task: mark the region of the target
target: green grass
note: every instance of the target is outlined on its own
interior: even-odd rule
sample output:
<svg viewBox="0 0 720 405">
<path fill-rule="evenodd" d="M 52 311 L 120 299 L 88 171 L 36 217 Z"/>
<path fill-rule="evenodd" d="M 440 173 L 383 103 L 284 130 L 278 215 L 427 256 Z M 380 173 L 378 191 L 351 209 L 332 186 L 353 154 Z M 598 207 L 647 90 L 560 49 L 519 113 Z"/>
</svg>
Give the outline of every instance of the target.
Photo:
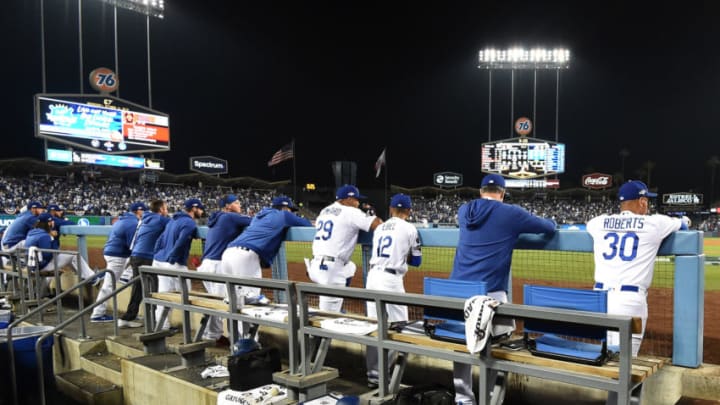
<svg viewBox="0 0 720 405">
<path fill-rule="evenodd" d="M 558 252 L 521 250 L 515 252 L 513 256 L 513 276 L 520 278 L 538 278 L 538 275 L 549 274 L 554 279 L 571 282 L 586 282 L 592 279 L 593 268 L 592 257 L 589 253 L 562 252 L 558 257 Z M 450 273 L 455 249 L 436 247 L 423 247 L 423 262 L 421 270 L 429 270 Z M 288 242 L 287 247 L 287 260 L 291 262 L 302 263 L 304 258 L 311 258 L 311 242 Z M 671 287 L 673 283 L 673 267 L 671 263 L 661 263 L 656 265 L 655 274 L 653 287 Z M 709 291 L 720 290 L 720 266 L 705 265 L 705 289 Z M 720 238 L 705 238 L 704 253 L 709 256 L 720 256 L 720 246 L 711 245 L 707 242 L 720 240 Z M 106 238 L 101 236 L 89 236 L 88 241 L 88 248 L 103 248 Z M 63 249 L 76 249 L 76 236 L 63 236 L 61 242 Z M 201 256 L 202 252 L 200 241 L 196 240 L 192 244 L 191 255 Z M 358 246 L 353 253 L 352 260 L 356 263 L 362 263 L 361 250 Z"/>
</svg>

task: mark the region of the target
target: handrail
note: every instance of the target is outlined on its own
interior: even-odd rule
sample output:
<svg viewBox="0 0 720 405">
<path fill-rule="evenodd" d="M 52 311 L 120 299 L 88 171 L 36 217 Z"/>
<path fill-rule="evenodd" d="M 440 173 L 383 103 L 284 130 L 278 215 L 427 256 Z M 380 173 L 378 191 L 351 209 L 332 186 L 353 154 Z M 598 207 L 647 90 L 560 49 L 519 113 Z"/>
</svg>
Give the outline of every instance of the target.
<svg viewBox="0 0 720 405">
<path fill-rule="evenodd" d="M 12 330 L 18 325 L 36 314 L 40 313 L 46 308 L 70 294 L 75 290 L 83 287 L 91 282 L 91 279 L 85 279 L 34 309 L 16 320 L 7 327 L 7 342 L 11 369 L 13 397 L 14 405 L 18 405 L 17 378 L 15 368 L 15 359 L 14 350 L 12 342 Z M 115 325 L 114 330 L 116 336 L 118 334 L 117 317 L 117 294 L 132 284 L 129 283 L 116 290 L 103 300 L 97 302 L 85 308 L 81 308 L 78 312 L 67 320 L 56 326 L 49 334 L 52 334 L 106 301 L 111 298 L 113 299 L 113 312 Z M 39 347 L 36 342 L 36 354 L 38 361 L 38 368 L 40 372 L 41 403 L 45 405 L 45 399 L 42 360 L 41 352 L 38 354 Z M 110 274 L 112 279 L 112 285 L 116 286 L 116 276 L 112 270 L 104 269 L 95 274 Z M 48 334 L 44 334 L 38 341 L 40 344 Z"/>
</svg>

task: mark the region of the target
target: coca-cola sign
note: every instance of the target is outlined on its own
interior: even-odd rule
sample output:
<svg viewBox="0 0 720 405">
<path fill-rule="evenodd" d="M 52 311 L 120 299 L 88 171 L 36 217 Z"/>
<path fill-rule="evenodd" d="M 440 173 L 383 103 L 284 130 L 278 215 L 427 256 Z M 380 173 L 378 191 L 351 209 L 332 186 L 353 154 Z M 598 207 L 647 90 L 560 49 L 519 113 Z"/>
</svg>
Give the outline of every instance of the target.
<svg viewBox="0 0 720 405">
<path fill-rule="evenodd" d="M 582 186 L 591 189 L 603 189 L 611 187 L 613 183 L 612 176 L 608 174 L 598 173 L 593 173 L 582 176 Z"/>
</svg>

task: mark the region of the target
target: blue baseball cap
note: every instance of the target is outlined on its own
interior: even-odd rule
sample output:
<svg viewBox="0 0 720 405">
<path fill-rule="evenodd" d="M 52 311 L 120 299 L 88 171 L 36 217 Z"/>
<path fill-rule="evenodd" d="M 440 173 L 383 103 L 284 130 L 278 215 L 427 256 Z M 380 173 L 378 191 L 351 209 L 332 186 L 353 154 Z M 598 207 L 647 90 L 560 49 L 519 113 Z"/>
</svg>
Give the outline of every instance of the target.
<svg viewBox="0 0 720 405">
<path fill-rule="evenodd" d="M 38 208 L 45 208 L 43 204 L 38 201 L 30 201 L 27 205 L 27 209 Z"/>
<path fill-rule="evenodd" d="M 65 211 L 65 209 L 59 205 L 57 204 L 50 204 L 47 206 L 47 210 L 61 211 Z"/>
<path fill-rule="evenodd" d="M 195 198 L 190 198 L 185 201 L 184 206 L 187 210 L 192 209 L 190 208 L 196 207 L 204 210 L 205 208 L 201 201 L 199 199 Z"/>
<path fill-rule="evenodd" d="M 402 194 L 397 194 L 392 197 L 390 202 L 390 206 L 394 208 L 401 208 L 408 209 L 412 208 L 412 204 L 411 199 L 408 195 Z"/>
<path fill-rule="evenodd" d="M 483 179 L 481 183 L 481 187 L 492 186 L 500 187 L 501 188 L 505 188 L 505 179 L 501 176 L 497 174 L 487 174 Z"/>
<path fill-rule="evenodd" d="M 634 181 L 629 181 L 621 186 L 618 193 L 618 197 L 619 201 L 629 201 L 638 199 L 641 197 L 645 197 L 650 198 L 657 197 L 657 194 L 649 191 L 647 185 L 641 181 L 636 180 Z"/>
<path fill-rule="evenodd" d="M 146 205 L 142 202 L 136 202 L 132 204 L 131 204 L 129 208 L 130 213 L 131 212 L 135 212 L 139 210 L 143 211 L 147 211 L 148 209 Z"/>
<path fill-rule="evenodd" d="M 367 197 L 360 194 L 359 189 L 353 185 L 346 184 L 340 187 L 336 192 L 336 200 L 341 200 L 346 198 L 350 198 L 363 199 Z"/>
<path fill-rule="evenodd" d="M 295 206 L 290 198 L 286 196 L 278 196 L 274 198 L 273 198 L 271 203 L 272 207 L 280 209 L 280 208 L 287 207 L 291 209 L 292 211 L 296 211 L 298 210 L 296 206 Z"/>
<path fill-rule="evenodd" d="M 38 222 L 42 222 L 47 223 L 54 220 L 54 217 L 48 213 L 43 213 L 39 215 L 38 214 L 37 220 Z"/>
<path fill-rule="evenodd" d="M 237 196 L 233 194 L 229 194 L 219 200 L 219 204 L 221 208 L 233 203 L 234 202 L 238 200 Z"/>
</svg>

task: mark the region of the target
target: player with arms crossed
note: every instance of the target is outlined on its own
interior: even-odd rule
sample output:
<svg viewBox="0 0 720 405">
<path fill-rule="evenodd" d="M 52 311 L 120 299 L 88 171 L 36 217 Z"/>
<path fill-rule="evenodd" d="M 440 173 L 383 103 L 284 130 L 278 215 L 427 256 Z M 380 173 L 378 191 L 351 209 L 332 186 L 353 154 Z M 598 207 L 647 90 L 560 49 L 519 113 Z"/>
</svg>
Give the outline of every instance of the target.
<svg viewBox="0 0 720 405">
<path fill-rule="evenodd" d="M 358 188 L 352 185 L 343 185 L 336 191 L 336 201 L 322 210 L 316 220 L 315 225 L 317 230 L 312 246 L 313 259 L 306 262 L 309 277 L 312 281 L 322 285 L 348 286 L 357 266 L 349 260 L 357 242 L 359 230 L 368 231 L 373 230 L 382 223 L 381 219 L 375 216 L 369 216 L 359 209 L 360 201 L 364 196 L 360 195 Z M 343 299 L 338 297 L 320 296 L 319 301 L 320 310 L 339 312 L 342 307 Z"/>
<path fill-rule="evenodd" d="M 672 218 L 664 215 L 648 215 L 649 207 L 649 198 L 656 197 L 656 193 L 651 193 L 642 181 L 629 181 L 621 186 L 618 193 L 621 213 L 609 215 L 603 214 L 590 220 L 587 224 L 587 229 L 594 241 L 595 289 L 608 290 L 608 313 L 642 318 L 642 333 L 632 335 L 632 355 L 637 356 L 643 337 L 648 313 L 646 295 L 652 281 L 655 259 L 661 243 L 665 237 L 675 231 L 688 229 L 689 219 Z M 608 332 L 608 345 L 619 345 L 619 332 Z"/>
<path fill-rule="evenodd" d="M 391 198 L 390 207 L 390 214 L 391 218 L 376 228 L 373 235 L 373 241 L 372 256 L 370 262 L 371 268 L 367 275 L 366 288 L 370 290 L 378 290 L 405 293 L 403 279 L 408 270 L 408 264 L 412 266 L 420 266 L 422 258 L 421 253 L 421 244 L 417 230 L 414 226 L 406 221 L 410 214 L 412 203 L 409 196 L 402 194 L 396 194 Z M 366 356 L 368 385 L 376 388 L 378 381 L 378 351 L 373 348 L 368 348 Z M 387 304 L 388 321 L 392 322 L 405 321 L 409 320 L 408 309 L 406 305 Z M 377 318 L 377 313 L 375 302 L 367 301 L 367 315 L 371 318 Z M 396 357 L 391 353 L 390 358 Z M 387 363 L 392 365 L 392 360 Z"/>
</svg>

